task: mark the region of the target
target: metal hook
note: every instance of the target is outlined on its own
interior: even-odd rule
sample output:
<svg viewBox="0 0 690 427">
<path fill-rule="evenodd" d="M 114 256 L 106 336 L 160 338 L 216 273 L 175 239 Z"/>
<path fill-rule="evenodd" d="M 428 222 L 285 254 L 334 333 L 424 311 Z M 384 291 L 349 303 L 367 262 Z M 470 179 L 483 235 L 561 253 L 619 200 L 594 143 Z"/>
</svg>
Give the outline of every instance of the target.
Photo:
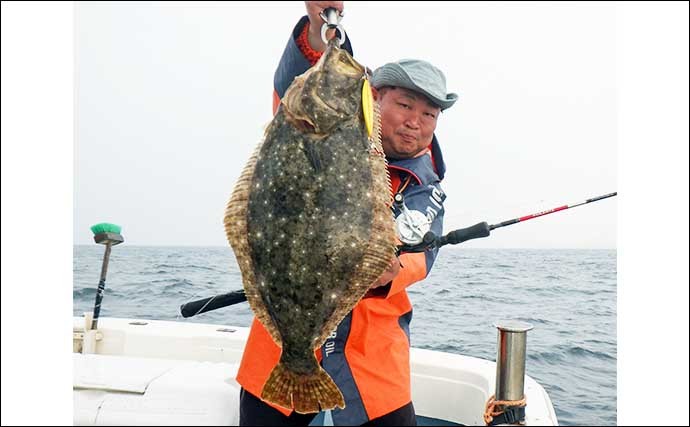
<svg viewBox="0 0 690 427">
<path fill-rule="evenodd" d="M 340 33 L 340 37 L 338 40 L 340 47 L 345 42 L 346 38 L 344 27 L 339 23 L 344 15 L 344 13 L 340 12 L 334 8 L 327 8 L 320 13 L 320 17 L 325 21 L 321 28 L 321 35 L 322 41 L 326 44 L 328 44 L 328 39 L 326 38 L 326 34 L 327 30 L 332 29 L 337 29 Z"/>
</svg>

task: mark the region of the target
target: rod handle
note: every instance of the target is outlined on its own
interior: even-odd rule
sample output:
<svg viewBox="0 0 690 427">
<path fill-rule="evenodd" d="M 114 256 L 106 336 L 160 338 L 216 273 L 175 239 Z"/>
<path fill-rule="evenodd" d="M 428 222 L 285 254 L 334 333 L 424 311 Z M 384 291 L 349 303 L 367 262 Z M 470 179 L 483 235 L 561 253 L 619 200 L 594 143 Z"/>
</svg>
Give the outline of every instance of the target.
<svg viewBox="0 0 690 427">
<path fill-rule="evenodd" d="M 180 310 L 183 317 L 186 318 L 209 311 L 243 302 L 247 300 L 244 290 L 238 290 L 223 294 L 189 302 L 180 306 Z"/>
<path fill-rule="evenodd" d="M 468 240 L 490 236 L 490 229 L 487 222 L 481 222 L 466 228 L 455 230 L 440 238 L 439 239 L 438 247 L 448 244 L 458 244 Z"/>
</svg>

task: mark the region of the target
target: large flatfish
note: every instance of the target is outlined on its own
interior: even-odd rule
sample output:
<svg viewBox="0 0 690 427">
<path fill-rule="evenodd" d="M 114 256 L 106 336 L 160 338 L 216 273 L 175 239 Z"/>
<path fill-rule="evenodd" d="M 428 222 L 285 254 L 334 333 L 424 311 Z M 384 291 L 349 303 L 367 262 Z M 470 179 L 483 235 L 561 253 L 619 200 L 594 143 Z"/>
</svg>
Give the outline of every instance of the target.
<svg viewBox="0 0 690 427">
<path fill-rule="evenodd" d="M 364 295 L 370 286 L 387 268 L 394 254 L 395 233 L 390 204 L 390 183 L 380 139 L 380 120 L 377 108 L 372 102 L 366 69 L 332 41 L 317 64 L 295 79 L 284 95 L 276 115 L 267 127 L 262 141 L 254 152 L 238 180 L 225 212 L 225 230 L 241 270 L 244 289 L 253 312 L 282 350 L 279 363 L 272 371 L 261 393 L 263 400 L 304 413 L 345 407 L 343 396 L 329 375 L 320 366 L 313 353 Z"/>
</svg>

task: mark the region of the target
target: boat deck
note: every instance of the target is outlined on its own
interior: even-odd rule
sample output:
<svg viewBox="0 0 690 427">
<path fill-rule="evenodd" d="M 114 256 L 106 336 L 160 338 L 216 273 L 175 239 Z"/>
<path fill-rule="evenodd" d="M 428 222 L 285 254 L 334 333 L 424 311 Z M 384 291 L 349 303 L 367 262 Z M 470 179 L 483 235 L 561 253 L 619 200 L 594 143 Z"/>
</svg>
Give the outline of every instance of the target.
<svg viewBox="0 0 690 427">
<path fill-rule="evenodd" d="M 239 386 L 235 379 L 249 328 L 150 320 L 100 318 L 98 331 L 84 331 L 84 319 L 74 318 L 73 388 L 75 425 L 237 425 L 239 421 Z M 493 392 L 496 364 L 490 361 L 466 356 L 415 348 L 410 351 L 412 394 L 419 425 L 484 425 L 483 414 L 486 401 Z M 526 425 L 558 425 L 550 398 L 541 385 L 525 375 L 525 395 L 527 399 Z M 312 425 L 332 425 L 330 412 L 317 415 Z M 92 348 L 93 353 L 82 354 L 83 348 Z"/>
</svg>

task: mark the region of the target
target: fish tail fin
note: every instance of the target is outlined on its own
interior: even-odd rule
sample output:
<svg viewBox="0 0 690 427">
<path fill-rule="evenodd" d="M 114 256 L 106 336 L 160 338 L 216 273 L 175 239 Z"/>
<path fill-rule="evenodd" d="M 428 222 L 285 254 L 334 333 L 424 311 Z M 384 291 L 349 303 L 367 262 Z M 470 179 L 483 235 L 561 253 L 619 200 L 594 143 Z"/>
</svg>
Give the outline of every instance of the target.
<svg viewBox="0 0 690 427">
<path fill-rule="evenodd" d="M 343 395 L 329 375 L 320 366 L 316 373 L 310 375 L 298 374 L 287 369 L 283 363 L 279 363 L 272 371 L 261 393 L 261 398 L 266 401 L 287 408 L 292 408 L 299 413 L 313 413 L 338 407 L 344 410 L 345 406 Z"/>
</svg>

